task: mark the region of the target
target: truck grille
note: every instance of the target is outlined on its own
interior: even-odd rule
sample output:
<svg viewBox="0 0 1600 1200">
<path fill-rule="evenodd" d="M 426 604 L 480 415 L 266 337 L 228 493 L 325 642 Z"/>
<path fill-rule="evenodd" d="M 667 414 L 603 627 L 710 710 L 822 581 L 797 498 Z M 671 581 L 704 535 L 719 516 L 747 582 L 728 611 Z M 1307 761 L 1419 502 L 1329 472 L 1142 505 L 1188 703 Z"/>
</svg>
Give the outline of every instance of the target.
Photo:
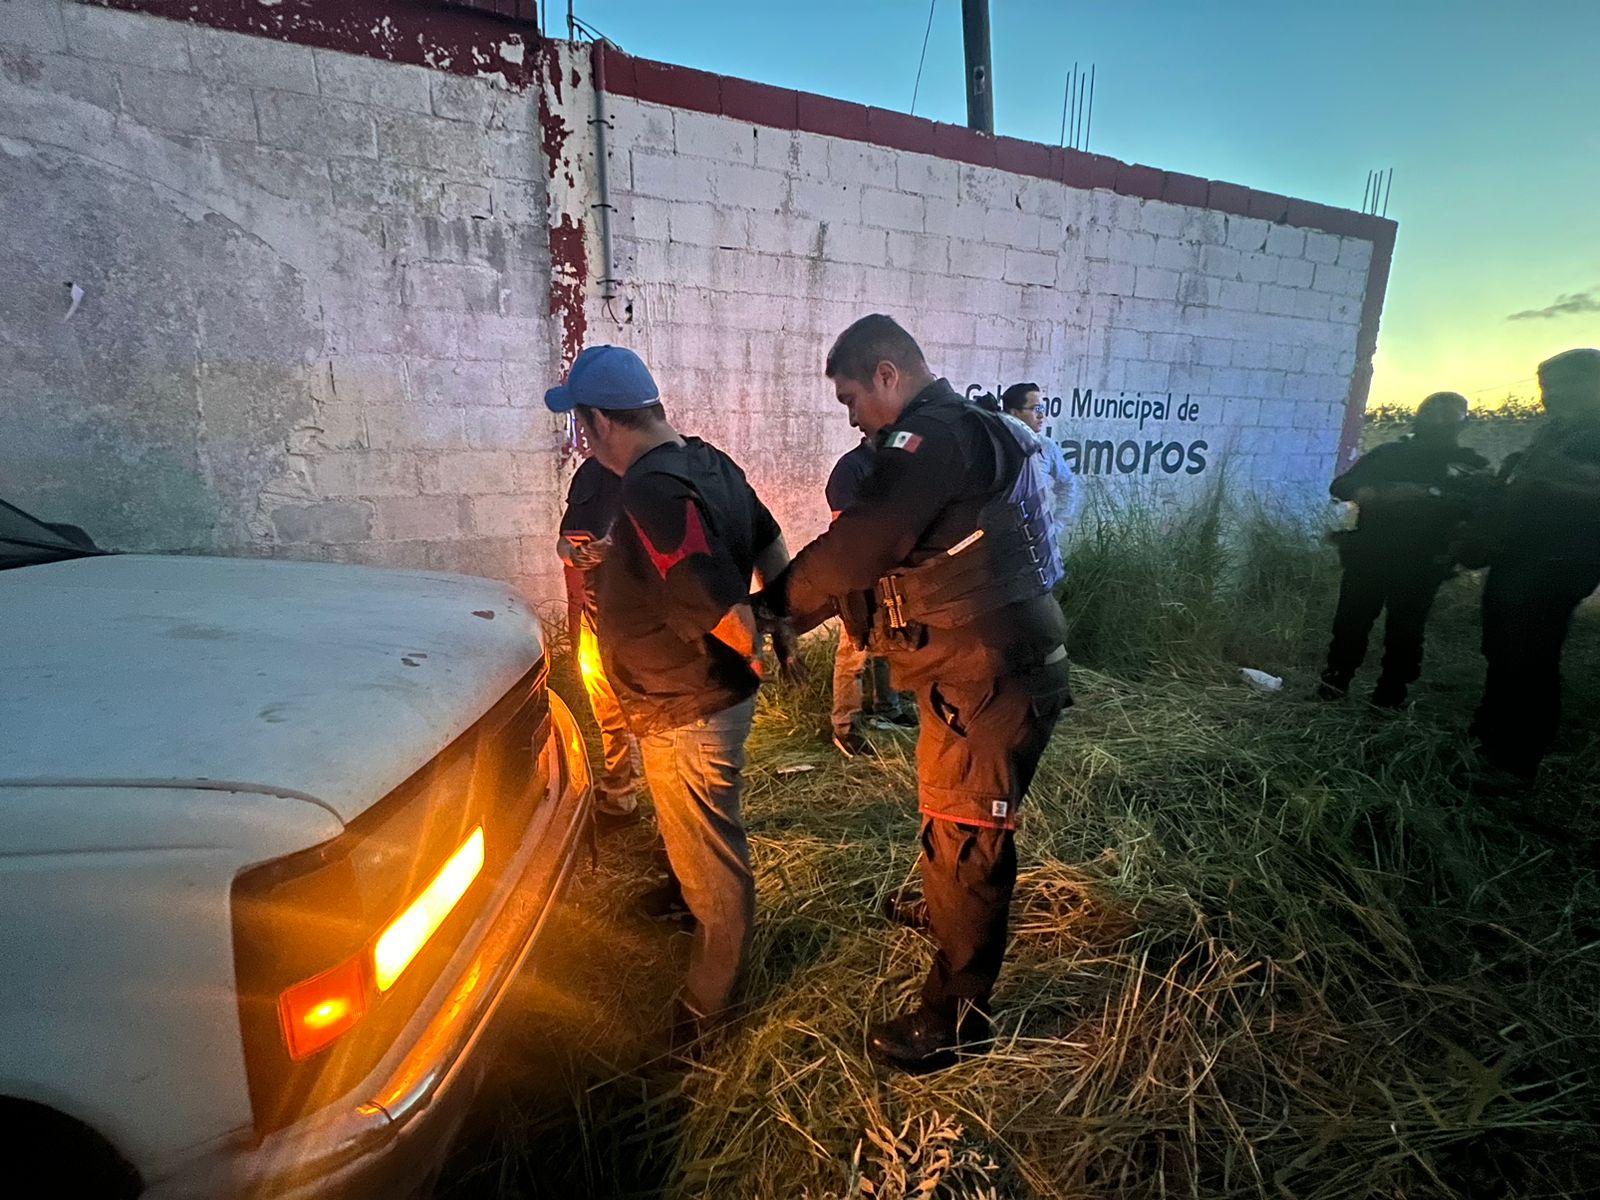
<svg viewBox="0 0 1600 1200">
<path fill-rule="evenodd" d="M 377 1065 L 431 988 L 512 861 L 537 810 L 551 798 L 552 775 L 561 756 L 549 748 L 551 724 L 544 657 L 475 725 L 329 843 L 242 872 L 233 885 L 234 946 L 240 1020 L 257 1137 L 291 1124 L 351 1091 Z M 380 995 L 370 979 L 371 944 L 381 929 L 404 908 L 473 829 L 482 826 L 485 851 L 482 870 L 436 933 L 389 990 Z M 356 957 L 368 969 L 365 1013 L 357 1024 L 324 1049 L 298 1062 L 289 1057 L 277 1004 L 284 989 Z"/>
</svg>

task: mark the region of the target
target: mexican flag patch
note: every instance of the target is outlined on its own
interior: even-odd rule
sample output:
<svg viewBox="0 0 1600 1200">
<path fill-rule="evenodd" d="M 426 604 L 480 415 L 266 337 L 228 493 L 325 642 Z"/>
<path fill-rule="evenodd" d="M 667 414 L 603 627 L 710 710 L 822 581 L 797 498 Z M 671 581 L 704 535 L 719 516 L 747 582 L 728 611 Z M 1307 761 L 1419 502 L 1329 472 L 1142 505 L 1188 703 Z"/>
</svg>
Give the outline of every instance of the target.
<svg viewBox="0 0 1600 1200">
<path fill-rule="evenodd" d="M 885 442 L 885 448 L 903 450 L 909 453 L 915 453 L 921 444 L 923 439 L 920 435 L 907 431 L 901 431 L 891 435 Z"/>
</svg>

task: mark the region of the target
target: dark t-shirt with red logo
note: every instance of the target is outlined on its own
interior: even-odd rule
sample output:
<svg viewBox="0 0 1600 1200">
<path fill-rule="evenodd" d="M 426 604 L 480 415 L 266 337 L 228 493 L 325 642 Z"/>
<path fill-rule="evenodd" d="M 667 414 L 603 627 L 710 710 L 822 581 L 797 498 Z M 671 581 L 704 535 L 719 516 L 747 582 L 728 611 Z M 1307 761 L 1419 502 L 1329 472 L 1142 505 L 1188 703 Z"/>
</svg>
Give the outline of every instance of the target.
<svg viewBox="0 0 1600 1200">
<path fill-rule="evenodd" d="M 643 734 L 686 725 L 746 700 L 760 684 L 748 662 L 710 633 L 732 607 L 748 597 L 756 557 L 781 535 L 778 525 L 737 466 L 725 453 L 693 437 L 651 449 L 623 475 L 617 513 L 611 532 L 612 548 L 595 574 L 599 637 L 605 668 L 634 733 Z"/>
</svg>

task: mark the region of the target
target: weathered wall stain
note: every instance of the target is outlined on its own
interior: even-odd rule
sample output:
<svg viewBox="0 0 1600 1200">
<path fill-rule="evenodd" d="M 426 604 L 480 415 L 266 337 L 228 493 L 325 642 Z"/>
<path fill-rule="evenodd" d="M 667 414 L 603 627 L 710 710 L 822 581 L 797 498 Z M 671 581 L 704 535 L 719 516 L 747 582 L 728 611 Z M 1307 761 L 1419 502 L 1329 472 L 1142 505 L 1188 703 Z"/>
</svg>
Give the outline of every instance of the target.
<svg viewBox="0 0 1600 1200">
<path fill-rule="evenodd" d="M 269 37 L 229 32 L 228 14 L 276 19 L 270 5 L 142 6 L 200 20 L 174 20 L 63 0 L 29 0 L 47 19 L 0 25 L 0 191 L 26 203 L 6 206 L 8 254 L 0 266 L 0 493 L 45 517 L 76 522 L 115 549 L 291 556 L 506 578 L 542 600 L 559 596 L 559 570 L 548 550 L 560 499 L 560 424 L 539 406 L 559 340 L 550 312 L 549 200 L 532 59 L 502 22 L 446 13 L 478 46 L 498 46 L 515 70 L 428 55 L 390 37 L 417 5 L 387 4 L 395 19 L 361 56 L 330 50 L 303 25 Z M 349 17 L 354 6 L 294 4 L 285 11 Z M 85 290 L 79 310 L 65 321 L 69 279 Z"/>
<path fill-rule="evenodd" d="M 559 320 L 559 361 L 563 367 L 570 365 L 583 346 L 587 330 L 585 303 L 588 280 L 587 226 L 581 205 L 571 210 L 565 202 L 581 190 L 571 159 L 572 119 L 566 110 L 567 96 L 563 81 L 563 57 L 556 43 L 549 40 L 540 46 L 536 59 L 540 80 L 538 114 L 548 178 L 560 184 L 552 189 L 548 220 L 551 278 L 548 312 Z M 574 64 L 569 85 L 576 90 L 582 80 Z"/>
<path fill-rule="evenodd" d="M 69 520 L 91 521 L 95 535 L 110 544 L 212 551 L 248 544 L 263 494 L 287 471 L 292 432 L 313 415 L 305 381 L 322 338 L 307 315 L 306 279 L 258 238 L 213 212 L 196 218 L 191 202 L 169 189 L 71 153 L 14 147 L 0 153 L 0 194 L 29 198 L 7 212 L 8 255 L 0 256 L 0 343 L 8 346 L 6 437 L 0 437 L 0 475 L 11 498 Z M 76 281 L 86 294 L 78 312 L 65 322 L 64 280 Z"/>
<path fill-rule="evenodd" d="M 588 279 L 587 255 L 584 226 L 566 212 L 550 230 L 551 272 L 549 311 L 561 320 L 561 361 L 569 366 L 583 347 L 587 329 L 585 298 Z"/>
</svg>

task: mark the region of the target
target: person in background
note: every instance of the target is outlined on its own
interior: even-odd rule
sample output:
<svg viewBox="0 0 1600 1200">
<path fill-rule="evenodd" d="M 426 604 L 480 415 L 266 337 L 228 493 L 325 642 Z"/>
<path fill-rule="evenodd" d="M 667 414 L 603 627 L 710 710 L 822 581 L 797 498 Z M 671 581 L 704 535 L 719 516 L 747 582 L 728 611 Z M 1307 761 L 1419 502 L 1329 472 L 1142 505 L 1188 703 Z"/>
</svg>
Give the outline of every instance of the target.
<svg viewBox="0 0 1600 1200">
<path fill-rule="evenodd" d="M 578 613 L 573 637 L 581 679 L 601 734 L 604 770 L 597 786 L 594 814 L 597 826 L 603 831 L 623 827 L 641 819 L 636 792 L 639 783 L 635 758 L 637 748 L 605 670 L 597 639 L 595 618 L 596 574 L 605 556 L 622 480 L 592 455 L 583 460 L 570 483 L 559 527 L 557 552 L 577 588 Z"/>
<path fill-rule="evenodd" d="M 1396 441 L 1375 447 L 1330 484 L 1330 495 L 1339 500 L 1356 502 L 1359 514 L 1356 529 L 1334 535 L 1343 570 L 1329 647 L 1318 691 L 1319 698 L 1334 700 L 1344 697 L 1365 656 L 1372 625 L 1386 609 L 1382 668 L 1370 702 L 1381 708 L 1399 708 L 1406 703 L 1409 688 L 1421 674 L 1426 621 L 1439 588 L 1453 571 L 1451 546 L 1464 522 L 1472 515 L 1474 500 L 1492 483 L 1486 458 L 1457 443 L 1469 407 L 1465 397 L 1451 391 L 1430 394 L 1419 405 L 1411 432 Z"/>
<path fill-rule="evenodd" d="M 900 695 L 890 684 L 887 660 L 870 652 L 864 640 L 858 643 L 848 630 L 841 627 L 833 667 L 831 723 L 833 744 L 846 759 L 875 753 L 870 741 L 857 726 L 861 718 L 874 718 L 898 726 L 915 726 L 917 717 L 903 703 Z M 839 458 L 827 480 L 825 493 L 834 521 L 854 503 L 861 483 L 871 472 L 876 448 L 865 438 Z"/>
<path fill-rule="evenodd" d="M 1044 402 L 1039 386 L 1032 382 L 1019 382 L 1008 387 L 1001 393 L 1000 406 L 1003 413 L 1023 423 L 1033 433 L 1042 453 L 1041 464 L 1045 472 L 1050 491 L 1052 523 L 1057 544 L 1061 544 L 1076 513 L 1078 498 L 1077 482 L 1059 444 L 1044 433 Z"/>
<path fill-rule="evenodd" d="M 1524 451 L 1510 458 L 1501 470 L 1505 489 L 1464 540 L 1463 562 L 1489 567 L 1482 598 L 1482 648 L 1487 667 L 1483 695 L 1471 728 L 1488 768 L 1469 779 L 1469 786 L 1488 793 L 1518 791 L 1532 783 L 1558 732 L 1561 714 L 1561 657 L 1575 609 L 1600 586 L 1600 349 L 1583 348 L 1556 355 L 1538 366 L 1538 377 L 1548 422 Z"/>
<path fill-rule="evenodd" d="M 676 1000 L 673 1045 L 682 1049 L 726 1016 L 747 961 L 754 921 L 755 885 L 740 806 L 745 749 L 763 669 L 758 632 L 748 597 L 750 579 L 773 579 L 789 564 L 779 525 L 729 456 L 697 438 L 681 436 L 670 424 L 651 373 L 633 351 L 617 346 L 590 346 L 576 357 L 565 383 L 546 392 L 545 403 L 553 412 L 572 412 L 596 458 L 621 479 L 609 548 L 597 580 L 596 611 L 600 649 L 606 671 L 642 752 L 644 769 L 670 862 L 696 924 L 685 983 Z M 780 659 L 792 656 L 792 645 L 781 643 Z"/>
<path fill-rule="evenodd" d="M 866 1040 L 873 1054 L 901 1070 L 926 1071 L 953 1064 L 959 1052 L 984 1050 L 991 1040 L 990 997 L 1003 963 L 1017 862 L 1014 839 L 1018 813 L 1059 716 L 1071 701 L 1064 618 L 1050 591 L 1062 576 L 1060 555 L 1043 515 L 1045 484 L 1035 440 L 1013 422 L 981 411 L 932 373 L 916 340 L 891 318 L 877 313 L 860 319 L 839 335 L 824 367 L 853 424 L 876 442 L 876 458 L 855 502 L 754 599 L 761 620 L 793 615 L 799 627 L 811 627 L 840 609 L 840 598 L 871 591 L 873 635 L 885 648 L 897 685 L 915 689 L 921 714 L 917 756 L 923 891 L 937 952 L 917 1009 L 871 1027 Z"/>
</svg>

